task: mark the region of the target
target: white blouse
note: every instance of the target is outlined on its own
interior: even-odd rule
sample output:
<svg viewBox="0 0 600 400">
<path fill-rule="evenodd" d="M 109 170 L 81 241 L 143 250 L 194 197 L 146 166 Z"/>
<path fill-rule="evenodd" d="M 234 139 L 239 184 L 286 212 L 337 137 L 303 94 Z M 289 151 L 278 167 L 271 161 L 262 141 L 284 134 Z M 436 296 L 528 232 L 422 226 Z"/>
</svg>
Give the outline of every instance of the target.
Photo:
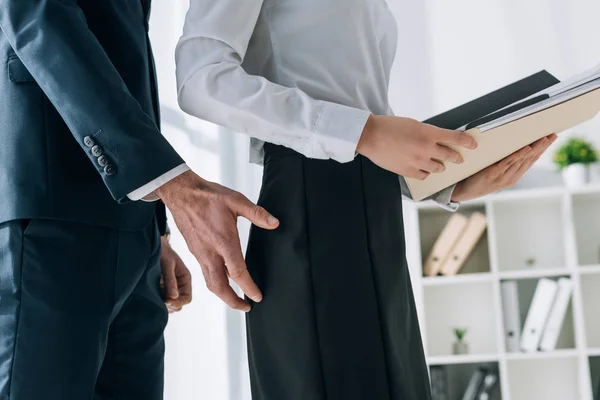
<svg viewBox="0 0 600 400">
<path fill-rule="evenodd" d="M 310 158 L 328 159 L 344 162 L 353 160 L 359 139 L 369 115 L 392 115 L 387 98 L 390 73 L 396 50 L 397 26 L 385 0 L 191 0 L 182 36 L 176 50 L 178 92 L 179 104 L 186 113 L 251 136 L 251 162 L 261 163 L 263 158 L 263 143 L 268 142 L 290 148 Z M 453 186 L 433 196 L 434 200 L 449 209 L 457 209 L 450 201 Z M 411 197 L 404 179 L 400 179 L 403 195 Z"/>
</svg>

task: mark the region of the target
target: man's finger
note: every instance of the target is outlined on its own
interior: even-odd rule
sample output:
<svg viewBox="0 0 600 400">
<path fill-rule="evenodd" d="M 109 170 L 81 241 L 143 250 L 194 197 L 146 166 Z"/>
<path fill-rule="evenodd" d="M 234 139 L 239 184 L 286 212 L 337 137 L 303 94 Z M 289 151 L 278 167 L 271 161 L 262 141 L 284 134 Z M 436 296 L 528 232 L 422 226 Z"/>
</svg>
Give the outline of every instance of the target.
<svg viewBox="0 0 600 400">
<path fill-rule="evenodd" d="M 251 308 L 249 304 L 238 296 L 230 285 L 225 272 L 225 266 L 223 266 L 218 269 L 211 270 L 208 275 L 207 286 L 208 290 L 217 296 L 231 308 L 239 311 L 249 312 Z"/>
<path fill-rule="evenodd" d="M 222 257 L 215 253 L 209 253 L 199 254 L 195 256 L 200 264 L 205 281 L 207 289 L 218 297 L 230 307 L 237 310 L 241 310 L 247 312 L 251 309 L 250 305 L 245 301 L 237 296 L 237 295 L 230 286 L 226 273 L 225 265 Z"/>
<path fill-rule="evenodd" d="M 173 306 L 171 305 L 167 305 L 167 309 L 169 313 L 174 313 L 178 312 L 182 310 L 182 307 Z"/>
<path fill-rule="evenodd" d="M 176 299 L 179 295 L 177 279 L 175 275 L 175 263 L 170 263 L 165 267 L 163 269 L 163 273 L 164 291 L 168 297 L 172 299 Z"/>
<path fill-rule="evenodd" d="M 171 300 L 166 303 L 168 307 L 178 309 L 176 308 L 180 309 L 191 302 L 191 300 L 190 296 L 182 294 L 180 294 L 180 295 L 177 299 Z"/>
<path fill-rule="evenodd" d="M 243 195 L 237 193 L 232 196 L 232 208 L 237 214 L 247 219 L 255 225 L 264 229 L 275 230 L 279 225 L 278 219 L 273 216 L 263 208 L 253 203 Z"/>
<path fill-rule="evenodd" d="M 178 284 L 179 296 L 178 300 L 182 300 L 187 304 L 192 301 L 192 278 L 189 273 L 185 273 L 178 276 Z"/>
<path fill-rule="evenodd" d="M 228 276 L 239 286 L 243 293 L 255 302 L 259 302 L 262 301 L 262 293 L 252 278 L 248 270 L 240 248 L 239 246 L 234 247 L 232 246 L 224 252 L 224 257 Z"/>
<path fill-rule="evenodd" d="M 178 268 L 176 268 L 177 281 L 179 296 L 175 299 L 170 299 L 166 301 L 166 305 L 176 308 L 181 308 L 186 305 L 191 303 L 192 299 L 192 280 L 188 270 L 182 265 L 178 265 Z"/>
</svg>

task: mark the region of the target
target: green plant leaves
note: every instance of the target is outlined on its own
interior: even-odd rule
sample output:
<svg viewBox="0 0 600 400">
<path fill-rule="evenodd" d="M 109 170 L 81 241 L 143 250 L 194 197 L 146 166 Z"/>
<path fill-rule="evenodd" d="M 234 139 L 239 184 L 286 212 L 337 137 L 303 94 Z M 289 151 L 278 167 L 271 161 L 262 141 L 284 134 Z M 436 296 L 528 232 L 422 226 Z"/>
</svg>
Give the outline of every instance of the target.
<svg viewBox="0 0 600 400">
<path fill-rule="evenodd" d="M 591 143 L 581 138 L 575 137 L 571 138 L 556 151 L 553 158 L 554 163 L 558 166 L 559 170 L 561 170 L 573 164 L 580 163 L 588 165 L 598 161 L 598 153 Z"/>
</svg>

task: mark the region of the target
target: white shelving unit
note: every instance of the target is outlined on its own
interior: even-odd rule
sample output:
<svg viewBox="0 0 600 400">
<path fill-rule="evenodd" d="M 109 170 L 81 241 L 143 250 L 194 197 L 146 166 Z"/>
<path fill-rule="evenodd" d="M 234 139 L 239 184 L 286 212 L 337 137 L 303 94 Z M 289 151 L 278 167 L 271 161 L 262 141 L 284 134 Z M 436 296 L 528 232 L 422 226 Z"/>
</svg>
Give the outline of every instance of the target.
<svg viewBox="0 0 600 400">
<path fill-rule="evenodd" d="M 480 365 L 499 371 L 500 380 L 492 400 L 593 400 L 593 393 L 600 384 L 600 215 L 600 184 L 576 190 L 559 187 L 507 191 L 463 204 L 458 212 L 469 214 L 475 211 L 486 213 L 488 220 L 488 230 L 458 275 L 447 277 L 422 277 L 422 264 L 451 214 L 430 203 L 404 203 L 406 220 L 405 224 L 408 256 L 428 364 L 446 366 L 450 389 L 450 400 L 462 400 L 460 385 L 465 385 L 474 369 Z M 556 349 L 552 352 L 509 353 L 505 344 L 500 283 L 505 280 L 517 280 L 521 310 L 521 318 L 524 322 L 538 279 L 547 278 L 571 277 L 574 283 L 574 291 Z M 469 328 L 466 338 L 471 349 L 468 355 L 452 355 L 453 331 L 457 327 Z"/>
</svg>

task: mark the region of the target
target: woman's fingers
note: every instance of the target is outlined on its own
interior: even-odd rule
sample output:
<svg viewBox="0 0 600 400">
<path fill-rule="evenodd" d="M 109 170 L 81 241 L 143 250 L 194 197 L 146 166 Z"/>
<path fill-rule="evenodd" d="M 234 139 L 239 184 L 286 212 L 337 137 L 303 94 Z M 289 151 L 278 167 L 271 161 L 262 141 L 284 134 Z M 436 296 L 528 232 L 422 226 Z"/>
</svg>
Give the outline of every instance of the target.
<svg viewBox="0 0 600 400">
<path fill-rule="evenodd" d="M 460 153 L 446 146 L 441 145 L 437 143 L 434 158 L 438 159 L 442 161 L 448 161 L 457 164 L 464 162 L 464 159 Z"/>
<path fill-rule="evenodd" d="M 430 160 L 426 160 L 421 168 L 424 171 L 431 173 L 438 173 L 443 172 L 446 168 L 442 162 L 432 159 L 428 159 Z"/>
<path fill-rule="evenodd" d="M 463 131 L 459 131 L 443 129 L 439 129 L 438 134 L 436 138 L 438 144 L 445 145 L 455 145 L 469 149 L 473 149 L 477 148 L 477 143 L 475 139 L 471 136 Z"/>
<path fill-rule="evenodd" d="M 557 138 L 557 135 L 553 134 L 534 142 L 530 147 L 530 149 L 525 156 L 518 161 L 513 163 L 506 171 L 504 175 L 505 180 L 508 184 L 513 185 L 526 173 Z"/>
</svg>

